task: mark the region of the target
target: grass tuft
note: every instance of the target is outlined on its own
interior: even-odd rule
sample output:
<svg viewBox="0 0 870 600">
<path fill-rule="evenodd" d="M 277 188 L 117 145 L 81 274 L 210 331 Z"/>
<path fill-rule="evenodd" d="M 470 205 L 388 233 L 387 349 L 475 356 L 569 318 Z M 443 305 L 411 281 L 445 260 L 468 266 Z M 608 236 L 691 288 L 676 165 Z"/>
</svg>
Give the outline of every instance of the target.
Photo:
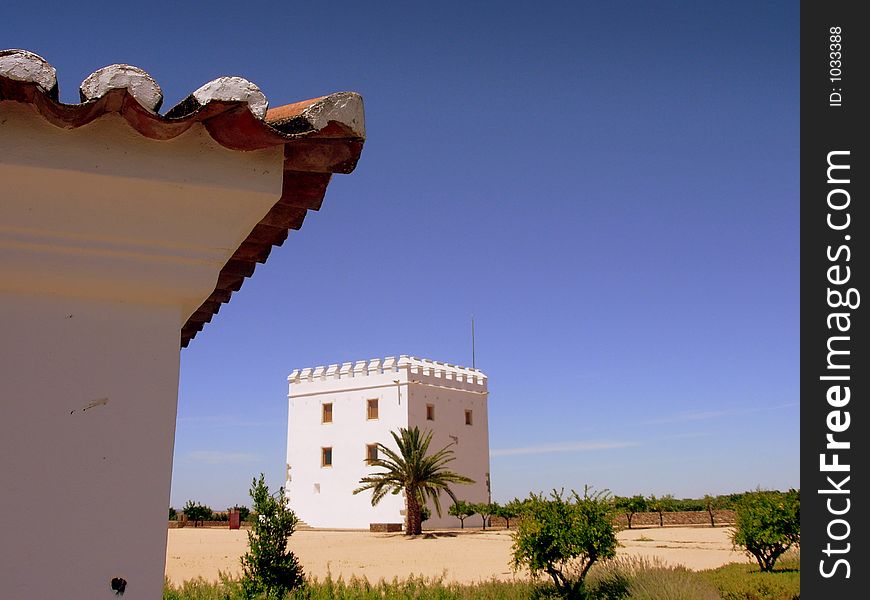
<svg viewBox="0 0 870 600">
<path fill-rule="evenodd" d="M 756 564 L 747 563 L 734 563 L 698 573 L 716 587 L 724 600 L 800 600 L 800 551 L 790 551 L 781 557 L 773 571 L 766 573 L 761 572 Z"/>
<path fill-rule="evenodd" d="M 668 565 L 656 558 L 636 557 L 632 556 L 619 558 L 600 564 L 589 573 L 586 586 L 590 597 L 602 600 L 620 600 L 624 599 L 641 600 L 719 600 L 720 597 L 714 586 L 685 567 Z"/>
<path fill-rule="evenodd" d="M 444 583 L 441 578 L 410 577 L 404 580 L 394 579 L 389 582 L 383 580 L 373 583 L 364 578 L 352 577 L 348 580 L 328 576 L 325 580 L 309 579 L 303 589 L 296 590 L 287 600 L 394 600 L 411 598 L 419 600 L 527 600 L 537 595 L 540 585 L 530 582 L 501 582 L 496 580 L 470 584 Z M 221 582 L 207 582 L 201 579 L 187 581 L 178 587 L 167 580 L 164 590 L 163 600 L 245 600 L 239 580 L 224 577 Z"/>
<path fill-rule="evenodd" d="M 752 563 L 736 563 L 705 571 L 693 572 L 681 566 L 670 566 L 655 558 L 622 557 L 595 565 L 586 578 L 586 592 L 591 600 L 800 600 L 800 552 L 790 552 L 781 558 L 773 572 L 764 574 Z M 551 585 L 526 581 L 503 582 L 495 580 L 469 584 L 445 583 L 444 578 L 411 577 L 401 580 L 370 582 L 366 578 L 334 579 L 329 575 L 323 580 L 308 578 L 304 588 L 294 592 L 287 600 L 519 600 L 557 598 Z M 261 600 L 245 598 L 239 580 L 222 574 L 220 582 L 209 582 L 199 578 L 177 586 L 166 580 L 163 600 Z"/>
</svg>

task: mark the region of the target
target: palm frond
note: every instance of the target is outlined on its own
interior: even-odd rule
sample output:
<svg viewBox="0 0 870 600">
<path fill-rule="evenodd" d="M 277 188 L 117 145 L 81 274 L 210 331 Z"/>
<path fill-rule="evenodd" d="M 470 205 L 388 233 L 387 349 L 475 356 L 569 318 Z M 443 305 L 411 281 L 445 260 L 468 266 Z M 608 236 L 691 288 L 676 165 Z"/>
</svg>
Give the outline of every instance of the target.
<svg viewBox="0 0 870 600">
<path fill-rule="evenodd" d="M 422 432 L 416 427 L 409 429 L 401 428 L 397 431 L 390 432 L 395 444 L 397 451 L 378 442 L 379 457 L 370 461 L 370 466 L 384 470 L 362 478 L 359 487 L 352 492 L 356 494 L 372 489 L 372 505 L 376 505 L 388 493 L 397 494 L 404 490 L 408 493 L 413 493 L 422 504 L 431 499 L 439 516 L 441 515 L 440 494 L 444 490 L 455 503 L 457 498 L 448 485 L 475 483 L 472 479 L 449 470 L 445 466 L 455 459 L 451 443 L 431 455 L 427 455 L 433 435 L 431 431 Z"/>
</svg>

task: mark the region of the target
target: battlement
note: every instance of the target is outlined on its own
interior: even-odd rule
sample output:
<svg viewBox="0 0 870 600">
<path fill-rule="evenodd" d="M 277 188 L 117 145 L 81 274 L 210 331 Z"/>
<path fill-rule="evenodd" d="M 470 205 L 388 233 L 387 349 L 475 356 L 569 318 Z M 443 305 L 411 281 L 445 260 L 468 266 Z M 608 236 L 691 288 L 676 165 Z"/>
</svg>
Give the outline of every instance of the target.
<svg viewBox="0 0 870 600">
<path fill-rule="evenodd" d="M 294 385 L 354 378 L 359 378 L 392 373 L 398 373 L 401 369 L 407 372 L 409 382 L 436 384 L 451 387 L 470 387 L 482 391 L 486 391 L 487 377 L 480 370 L 401 354 L 398 359 L 394 356 L 351 362 L 338 363 L 310 368 L 294 369 L 288 377 L 288 382 Z"/>
</svg>

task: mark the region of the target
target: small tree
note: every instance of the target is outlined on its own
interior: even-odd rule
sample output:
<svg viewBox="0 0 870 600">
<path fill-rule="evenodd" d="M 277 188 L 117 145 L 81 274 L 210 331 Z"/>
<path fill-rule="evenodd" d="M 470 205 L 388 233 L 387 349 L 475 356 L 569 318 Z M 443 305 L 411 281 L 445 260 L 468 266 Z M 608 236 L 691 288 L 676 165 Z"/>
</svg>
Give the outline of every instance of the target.
<svg viewBox="0 0 870 600">
<path fill-rule="evenodd" d="M 242 587 L 246 598 L 253 598 L 260 594 L 264 595 L 266 599 L 283 599 L 290 591 L 303 585 L 304 581 L 302 568 L 293 552 L 287 549 L 287 541 L 293 533 L 297 522 L 295 515 L 289 508 L 283 487 L 274 495 L 270 493 L 262 472 L 258 479 L 254 479 L 249 493 L 253 501 L 253 512 L 257 515 L 248 534 L 249 551 L 240 559 L 243 568 Z"/>
<path fill-rule="evenodd" d="M 793 545 L 800 545 L 800 502 L 799 491 L 791 490 L 784 492 L 759 491 L 748 493 L 738 502 L 736 509 L 736 521 L 731 538 L 734 545 L 744 548 L 746 552 L 754 557 L 759 565 L 761 571 L 771 571 L 779 557 Z"/>
<path fill-rule="evenodd" d="M 522 508 L 522 504 L 519 500 L 515 499 L 510 502 L 502 506 L 498 506 L 497 512 L 495 516 L 505 519 L 507 529 L 510 529 L 510 519 L 515 518 L 518 516 Z"/>
<path fill-rule="evenodd" d="M 203 526 L 205 520 L 210 520 L 212 515 L 212 511 L 210 507 L 191 500 L 188 500 L 182 511 L 184 513 L 188 520 L 193 521 L 195 528 L 198 523 Z"/>
<path fill-rule="evenodd" d="M 651 495 L 648 501 L 648 505 L 650 509 L 658 513 L 660 522 L 660 527 L 663 527 L 663 513 L 674 510 L 674 498 L 670 493 L 661 497 L 656 497 L 655 495 Z"/>
<path fill-rule="evenodd" d="M 177 510 L 170 506 L 169 509 L 169 520 L 176 520 L 177 518 Z"/>
<path fill-rule="evenodd" d="M 614 497 L 614 506 L 626 515 L 628 524 L 628 529 L 632 529 L 632 518 L 637 513 L 647 511 L 647 501 L 642 495 L 636 495 L 631 497 Z"/>
<path fill-rule="evenodd" d="M 704 495 L 703 501 L 705 509 L 708 513 L 711 523 L 711 527 L 715 527 L 714 515 L 714 511 L 720 508 L 721 502 L 718 496 Z"/>
<path fill-rule="evenodd" d="M 482 529 L 486 530 L 488 519 L 495 514 L 498 509 L 498 503 L 479 503 L 473 505 L 476 514 L 480 515 L 482 518 Z"/>
<path fill-rule="evenodd" d="M 464 529 L 464 519 L 476 514 L 475 508 L 473 504 L 460 500 L 449 507 L 448 514 L 456 517 L 460 520 L 461 528 Z"/>
<path fill-rule="evenodd" d="M 591 494 L 587 486 L 582 497 L 575 492 L 566 500 L 561 492 L 553 491 L 550 499 L 532 494 L 513 535 L 513 570 L 526 567 L 534 577 L 543 571 L 551 578 L 559 594 L 564 597 L 582 597 L 584 580 L 589 570 L 595 562 L 615 556 L 617 541 L 611 512 L 612 505 L 604 491 Z"/>
</svg>

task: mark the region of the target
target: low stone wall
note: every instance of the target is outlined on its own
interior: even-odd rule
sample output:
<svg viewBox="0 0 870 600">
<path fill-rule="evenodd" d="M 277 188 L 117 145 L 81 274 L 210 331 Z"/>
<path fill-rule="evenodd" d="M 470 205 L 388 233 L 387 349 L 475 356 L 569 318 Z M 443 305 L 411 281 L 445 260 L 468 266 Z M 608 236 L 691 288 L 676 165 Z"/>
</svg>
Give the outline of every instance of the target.
<svg viewBox="0 0 870 600">
<path fill-rule="evenodd" d="M 203 521 L 201 522 L 197 522 L 196 527 L 199 528 L 203 527 L 208 528 L 222 528 L 229 529 L 229 521 Z M 185 521 L 181 520 L 175 521 L 168 521 L 168 528 L 172 529 L 175 528 L 194 528 L 194 522 L 189 520 Z M 249 528 L 249 523 L 243 521 L 241 524 L 241 529 Z"/>
<path fill-rule="evenodd" d="M 683 512 L 663 512 L 663 526 L 710 526 L 710 515 L 705 511 L 685 511 Z M 632 519 L 632 528 L 659 526 L 659 514 L 655 512 L 636 513 Z M 733 525 L 735 519 L 734 510 L 713 510 L 715 527 Z M 481 519 L 479 515 L 474 515 L 465 520 L 465 528 L 481 529 Z M 506 524 L 504 519 L 499 517 L 491 517 L 488 527 L 499 528 L 504 528 Z M 616 518 L 617 525 L 621 528 L 627 528 L 627 517 L 621 513 Z M 511 519 L 511 529 L 519 519 Z"/>
<path fill-rule="evenodd" d="M 400 523 L 370 523 L 370 531 L 373 532 L 385 533 L 388 532 L 401 532 L 403 525 Z"/>
<path fill-rule="evenodd" d="M 662 519 L 664 526 L 710 526 L 710 514 L 705 511 L 687 511 L 685 512 L 663 512 Z M 632 527 L 647 527 L 660 525 L 659 514 L 655 512 L 636 513 L 632 518 Z M 716 527 L 731 525 L 735 522 L 735 514 L 733 510 L 713 510 L 713 520 Z M 621 527 L 628 527 L 626 514 L 620 514 L 615 522 Z"/>
<path fill-rule="evenodd" d="M 710 517 L 706 511 L 686 511 L 684 512 L 663 512 L 663 526 L 710 526 Z M 649 527 L 659 527 L 659 514 L 654 512 L 636 513 L 632 519 L 632 528 Z M 716 527 L 733 525 L 735 521 L 735 515 L 733 510 L 714 510 L 713 514 Z M 399 523 L 371 523 L 370 532 L 401 532 L 403 525 Z M 465 529 L 481 529 L 481 519 L 479 515 L 474 515 L 465 520 Z M 229 521 L 204 521 L 196 527 L 217 528 L 229 528 Z M 491 517 L 487 527 L 502 529 L 506 526 L 505 519 L 498 517 Z M 179 521 L 168 521 L 168 528 L 190 528 L 194 526 L 192 521 Z M 627 528 L 627 519 L 625 514 L 619 514 L 616 519 L 616 524 L 621 528 Z M 249 523 L 243 521 L 240 528 L 245 529 L 250 527 Z M 511 519 L 510 523 L 512 528 L 519 519 Z M 297 529 L 309 529 L 306 525 Z"/>
</svg>

